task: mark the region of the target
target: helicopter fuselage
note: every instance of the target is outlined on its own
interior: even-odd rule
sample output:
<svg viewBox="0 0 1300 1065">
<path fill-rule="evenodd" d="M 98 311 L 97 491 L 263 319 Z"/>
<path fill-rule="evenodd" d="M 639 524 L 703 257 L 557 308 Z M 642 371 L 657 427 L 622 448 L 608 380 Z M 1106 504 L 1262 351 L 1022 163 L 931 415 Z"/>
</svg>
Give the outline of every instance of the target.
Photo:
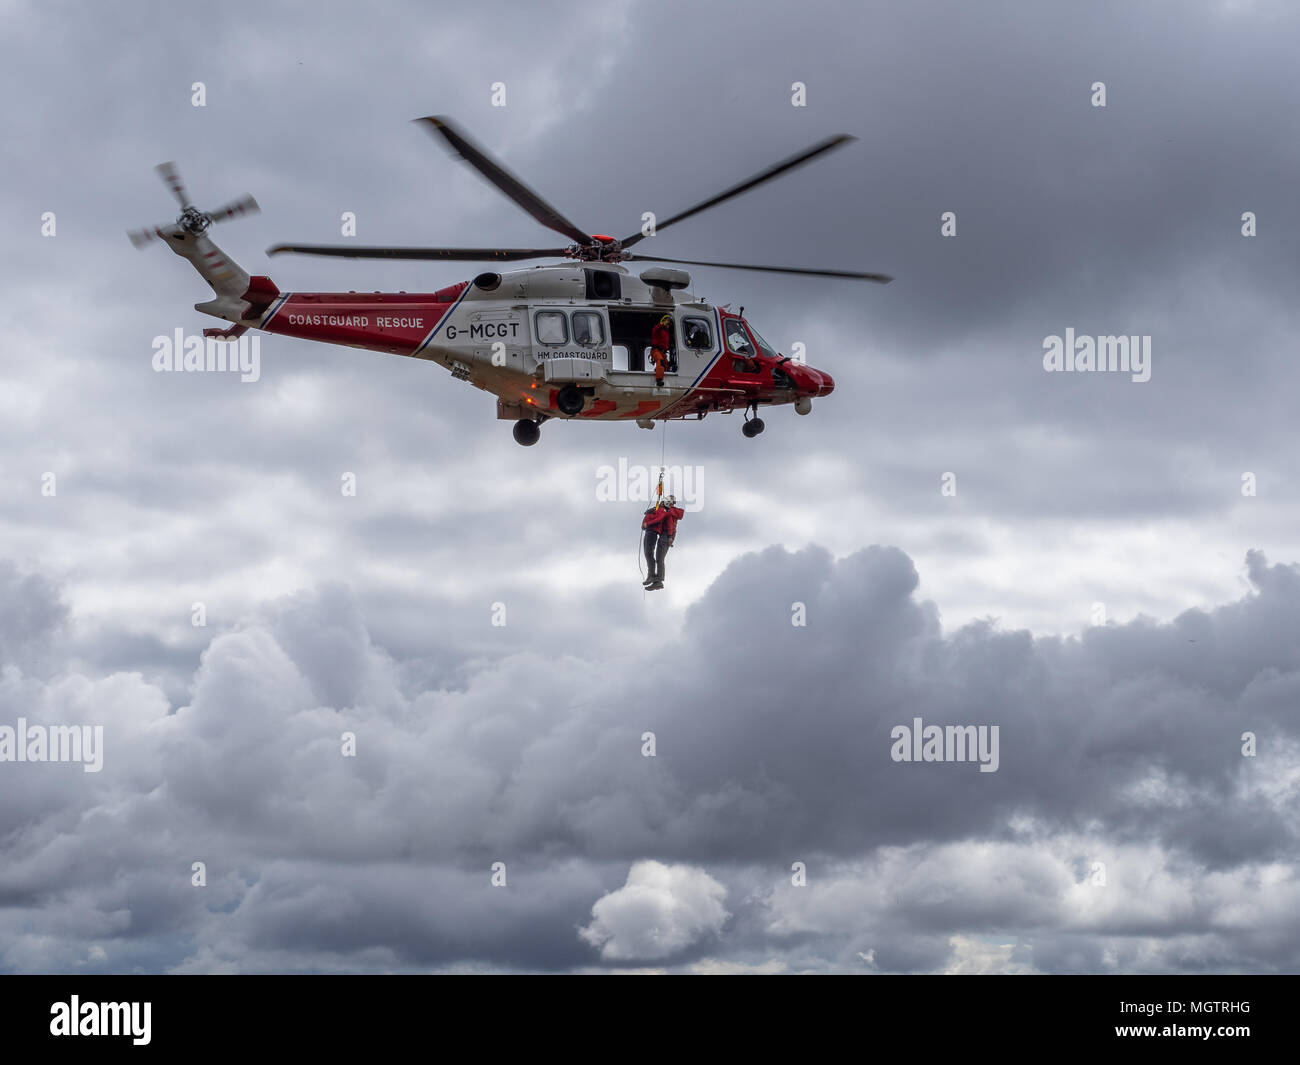
<svg viewBox="0 0 1300 1065">
<path fill-rule="evenodd" d="M 276 334 L 424 359 L 445 366 L 454 376 L 497 396 L 499 418 L 540 422 L 552 417 L 594 420 L 634 420 L 647 427 L 654 421 L 793 402 L 801 414 L 810 412 L 812 398 L 829 395 L 834 386 L 830 375 L 778 354 L 741 318 L 687 293 L 688 275 L 676 270 L 647 270 L 639 278 L 615 264 L 573 263 L 481 275 L 431 293 L 278 293 L 271 300 L 217 301 L 198 307 L 241 326 Z M 652 329 L 667 314 L 672 338 L 662 388 L 657 383 L 650 349 Z M 275 289 L 266 279 L 251 278 L 249 296 Z"/>
</svg>

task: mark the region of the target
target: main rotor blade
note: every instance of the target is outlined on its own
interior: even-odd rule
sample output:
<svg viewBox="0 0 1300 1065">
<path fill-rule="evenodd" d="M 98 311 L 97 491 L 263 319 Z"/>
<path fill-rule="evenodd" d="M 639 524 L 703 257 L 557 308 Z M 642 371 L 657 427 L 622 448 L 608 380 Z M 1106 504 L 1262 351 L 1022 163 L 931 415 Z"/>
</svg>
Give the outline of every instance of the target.
<svg viewBox="0 0 1300 1065">
<path fill-rule="evenodd" d="M 206 214 L 210 221 L 215 223 L 247 215 L 254 215 L 260 213 L 260 208 L 255 199 L 249 194 L 214 211 Z"/>
<path fill-rule="evenodd" d="M 870 281 L 884 284 L 893 281 L 892 276 L 876 273 L 869 273 L 816 269 L 684 260 L 632 254 L 624 257 L 629 261 L 659 262 L 680 265 L 687 265 L 802 275 L 819 276 Z"/>
<path fill-rule="evenodd" d="M 163 180 L 169 187 L 183 209 L 191 206 L 186 189 L 180 177 L 175 163 L 169 161 L 157 165 L 155 169 Z"/>
<path fill-rule="evenodd" d="M 582 245 L 593 245 L 595 241 L 561 214 L 541 197 L 470 140 L 447 117 L 429 116 L 419 120 L 444 138 L 456 153 L 514 202 L 543 225 L 566 236 Z"/>
<path fill-rule="evenodd" d="M 267 255 L 288 253 L 351 258 L 456 261 L 512 261 L 565 256 L 567 249 L 521 249 L 386 247 L 343 245 L 303 245 L 277 244 L 267 249 Z"/>
<path fill-rule="evenodd" d="M 671 225 L 735 197 L 806 163 L 857 138 L 845 134 L 837 134 L 762 171 L 745 181 L 664 221 L 655 223 L 656 233 Z M 639 232 L 622 240 L 622 247 L 627 248 L 639 243 L 645 236 L 645 232 Z"/>
</svg>

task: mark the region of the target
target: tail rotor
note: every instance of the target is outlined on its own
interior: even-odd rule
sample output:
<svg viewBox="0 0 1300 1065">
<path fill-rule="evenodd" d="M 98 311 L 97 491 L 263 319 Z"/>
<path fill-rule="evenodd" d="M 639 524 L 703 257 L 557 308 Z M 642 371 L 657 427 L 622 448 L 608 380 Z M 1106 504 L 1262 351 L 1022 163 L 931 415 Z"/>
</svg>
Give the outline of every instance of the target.
<svg viewBox="0 0 1300 1065">
<path fill-rule="evenodd" d="M 202 233 L 212 224 L 259 213 L 260 209 L 255 199 L 248 194 L 211 212 L 201 211 L 190 202 L 188 192 L 174 162 L 163 162 L 156 167 L 158 174 L 174 195 L 181 207 L 181 212 L 174 223 L 127 232 L 132 244 L 139 248 L 165 236 L 164 229 L 169 230 L 177 236 L 189 235 L 196 236 Z"/>
</svg>

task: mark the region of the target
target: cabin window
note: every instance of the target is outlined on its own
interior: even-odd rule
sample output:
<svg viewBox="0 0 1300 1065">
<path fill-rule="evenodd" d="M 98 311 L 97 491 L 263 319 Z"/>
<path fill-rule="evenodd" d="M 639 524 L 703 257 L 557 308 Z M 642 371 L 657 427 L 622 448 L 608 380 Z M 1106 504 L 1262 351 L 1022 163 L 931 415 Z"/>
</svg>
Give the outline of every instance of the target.
<svg viewBox="0 0 1300 1065">
<path fill-rule="evenodd" d="M 603 324 L 600 314 L 593 312 L 579 311 L 573 313 L 573 338 L 575 343 L 582 346 L 592 348 L 599 347 L 604 344 L 604 335 Z"/>
<path fill-rule="evenodd" d="M 685 317 L 682 323 L 682 328 L 685 346 L 689 349 L 698 351 L 711 349 L 713 345 L 711 326 L 708 318 L 694 317 Z"/>
<path fill-rule="evenodd" d="M 538 342 L 545 345 L 562 345 L 567 343 L 568 337 L 566 315 L 559 311 L 539 311 L 535 316 L 535 326 Z"/>
</svg>

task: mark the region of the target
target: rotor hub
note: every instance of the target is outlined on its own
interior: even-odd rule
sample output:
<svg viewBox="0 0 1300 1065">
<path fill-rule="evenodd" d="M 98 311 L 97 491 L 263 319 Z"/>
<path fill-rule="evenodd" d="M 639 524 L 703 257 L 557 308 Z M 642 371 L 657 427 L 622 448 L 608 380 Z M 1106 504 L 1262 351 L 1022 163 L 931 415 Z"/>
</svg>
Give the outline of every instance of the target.
<svg viewBox="0 0 1300 1065">
<path fill-rule="evenodd" d="M 619 263 L 627 258 L 621 241 L 607 235 L 599 234 L 592 234 L 593 244 L 571 244 L 566 253 L 569 258 L 587 262 Z"/>
<path fill-rule="evenodd" d="M 202 234 L 211 225 L 211 219 L 205 214 L 193 206 L 187 206 L 182 212 L 178 219 L 178 224 L 188 232 L 194 235 Z"/>
</svg>

